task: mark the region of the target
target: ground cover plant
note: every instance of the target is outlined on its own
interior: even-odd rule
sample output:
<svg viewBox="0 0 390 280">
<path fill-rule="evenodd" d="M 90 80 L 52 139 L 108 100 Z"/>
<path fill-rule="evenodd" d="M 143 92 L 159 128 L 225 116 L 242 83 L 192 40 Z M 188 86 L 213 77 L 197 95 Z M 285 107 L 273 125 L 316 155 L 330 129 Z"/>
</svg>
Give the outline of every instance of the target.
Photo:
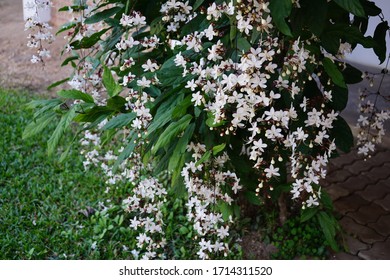
<svg viewBox="0 0 390 280">
<path fill-rule="evenodd" d="M 22 132 L 33 116 L 33 112 L 26 109 L 26 104 L 32 100 L 32 95 L 26 92 L 0 89 L 0 124 L 2 135 L 0 143 L 1 158 L 0 181 L 0 218 L 1 222 L 0 259 L 32 259 L 83 258 L 93 255 L 89 243 L 91 228 L 85 228 L 86 232 L 82 229 L 87 218 L 80 212 L 91 206 L 95 207 L 100 199 L 104 201 L 101 192 L 102 184 L 96 178 L 95 174 L 83 172 L 82 159 L 77 153 L 70 154 L 68 162 L 64 165 L 59 165 L 55 160 L 47 160 L 45 149 L 49 134 L 43 134 L 27 140 L 22 139 Z M 63 234 L 66 232 L 74 232 L 68 238 Z"/>
<path fill-rule="evenodd" d="M 187 235 L 193 247 L 190 256 L 202 259 L 236 257 L 235 232 L 249 204 L 265 211 L 277 213 L 279 226 L 289 219 L 317 224 L 330 248 L 337 251 L 336 235 L 338 228 L 330 200 L 321 187 L 329 160 L 340 152 L 348 152 L 353 145 L 353 136 L 348 125 L 339 114 L 346 106 L 348 99 L 348 84 L 360 82 L 364 74 L 343 60 L 343 56 L 359 44 L 374 51 L 382 62 L 386 59 L 385 37 L 389 28 L 378 7 L 368 0 L 300 1 L 285 0 L 179 1 L 150 1 L 108 0 L 104 1 L 75 1 L 74 5 L 62 8 L 62 12 L 72 12 L 73 19 L 58 30 L 70 40 L 64 49 L 64 65 L 73 65 L 74 71 L 71 77 L 53 84 L 67 83 L 71 89 L 58 91 L 58 98 L 30 103 L 30 107 L 37 109 L 34 119 L 25 132 L 25 137 L 48 131 L 47 125 L 57 119 L 58 124 L 48 141 L 48 154 L 53 155 L 65 131 L 79 123 L 73 142 L 80 142 L 84 169 L 105 173 L 106 191 L 123 211 L 123 221 L 130 231 L 122 245 L 130 249 L 129 258 L 169 258 L 176 236 L 170 236 L 166 212 L 176 199 L 184 199 L 183 210 L 190 225 L 180 227 L 182 233 Z M 388 112 L 376 110 L 374 105 L 365 107 L 368 116 L 364 124 L 372 124 L 359 138 L 359 153 L 368 154 L 381 141 L 383 123 L 389 116 Z M 31 18 L 25 27 L 37 32 L 30 36 L 29 46 L 38 49 L 31 62 L 43 63 L 50 54 L 44 43 L 53 39 L 48 25 Z M 368 21 L 374 15 L 382 19 L 373 37 L 365 35 Z M 60 162 L 65 162 L 74 145 L 64 140 L 66 149 L 60 155 Z M 126 197 L 116 196 L 118 189 L 127 192 Z M 51 1 L 41 1 L 45 7 Z"/>
</svg>

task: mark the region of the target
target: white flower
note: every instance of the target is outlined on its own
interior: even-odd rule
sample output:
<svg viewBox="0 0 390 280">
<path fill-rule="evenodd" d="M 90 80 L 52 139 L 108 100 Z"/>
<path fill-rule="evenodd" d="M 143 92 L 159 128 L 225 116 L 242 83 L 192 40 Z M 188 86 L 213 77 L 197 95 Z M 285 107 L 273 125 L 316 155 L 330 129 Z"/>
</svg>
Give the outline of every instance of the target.
<svg viewBox="0 0 390 280">
<path fill-rule="evenodd" d="M 195 82 L 193 78 L 191 81 L 187 81 L 187 86 L 186 84 L 185 88 L 189 88 L 192 90 L 190 91 L 195 91 L 197 86 L 198 86 Z"/>
<path fill-rule="evenodd" d="M 275 176 L 280 176 L 279 169 L 280 168 L 275 168 L 272 163 L 269 167 L 264 170 L 265 173 L 266 171 L 266 176 L 267 178 L 271 178 Z"/>
<path fill-rule="evenodd" d="M 207 258 L 207 253 L 206 255 L 202 249 L 200 249 L 197 253 L 197 255 L 200 257 L 198 258 L 203 260 Z"/>
<path fill-rule="evenodd" d="M 217 229 L 217 236 L 222 239 L 223 239 L 228 236 L 229 236 L 229 227 L 227 226 L 225 227 L 221 226 L 221 227 Z"/>
<path fill-rule="evenodd" d="M 368 117 L 361 115 L 360 115 L 358 119 L 358 124 L 359 122 L 362 126 L 366 126 L 369 125 Z"/>
<path fill-rule="evenodd" d="M 204 33 L 205 35 L 208 39 L 210 42 L 213 38 L 213 37 L 217 35 L 217 33 L 215 32 L 212 24 L 210 24 L 208 28 L 204 30 Z"/>
<path fill-rule="evenodd" d="M 137 230 L 138 226 L 142 223 L 138 220 L 137 221 L 137 217 L 135 217 L 129 221 L 131 221 L 130 227 L 134 229 L 135 230 Z"/>
<path fill-rule="evenodd" d="M 245 21 L 241 18 L 239 18 L 237 23 L 237 27 L 240 31 L 241 32 L 245 32 L 246 35 L 249 35 L 249 33 L 253 28 L 254 27 L 250 24 L 250 20 L 249 18 L 246 20 Z"/>
<path fill-rule="evenodd" d="M 175 57 L 174 61 L 176 66 L 180 66 L 184 68 L 186 66 L 186 62 L 184 58 L 181 54 L 181 52 L 179 52 Z"/>
<path fill-rule="evenodd" d="M 313 196 L 310 196 L 308 200 L 306 200 L 307 207 L 317 206 L 319 205 L 318 198 L 313 198 Z"/>
<path fill-rule="evenodd" d="M 264 152 L 264 149 L 262 149 L 267 147 L 267 144 L 265 143 L 263 143 L 262 139 L 257 140 L 259 141 L 254 141 L 253 144 L 253 148 L 254 148 L 260 151 L 260 152 Z"/>
<path fill-rule="evenodd" d="M 294 133 L 293 131 L 293 135 L 297 138 L 296 139 L 300 141 L 305 141 L 307 139 L 308 135 L 302 128 L 303 127 L 298 127 L 296 131 Z"/>
<path fill-rule="evenodd" d="M 133 24 L 134 26 L 145 25 L 146 25 L 146 18 L 139 13 L 137 11 L 135 14 L 134 12 Z"/>
<path fill-rule="evenodd" d="M 205 240 L 203 237 L 199 243 L 199 244 L 201 247 L 202 252 L 204 250 L 209 250 L 207 251 L 211 252 L 213 251 L 213 247 L 215 246 L 212 245 L 210 240 L 206 241 Z"/>
<path fill-rule="evenodd" d="M 141 80 L 137 80 L 137 85 L 140 87 L 150 87 L 151 83 L 151 81 L 147 79 L 145 78 L 147 77 L 142 77 L 142 79 Z"/>
<path fill-rule="evenodd" d="M 151 240 L 151 238 L 144 233 L 140 233 L 136 238 L 138 241 L 138 246 L 141 247 L 143 247 L 141 246 L 145 243 L 149 243 Z"/>
<path fill-rule="evenodd" d="M 197 92 L 193 94 L 192 93 L 192 97 L 191 102 L 193 102 L 195 106 L 199 106 L 202 105 L 203 97 L 202 95 L 199 91 Z"/>
<path fill-rule="evenodd" d="M 151 71 L 149 72 L 154 72 L 159 69 L 159 67 L 157 63 L 153 62 L 149 59 L 148 59 L 145 64 L 142 65 L 142 67 L 144 70 L 144 72 Z"/>
<path fill-rule="evenodd" d="M 329 136 L 326 131 L 319 131 L 318 134 L 317 134 L 315 139 L 314 142 L 321 145 L 323 142 L 324 137 L 325 139 L 329 138 Z"/>
<path fill-rule="evenodd" d="M 167 28 L 167 32 L 177 32 L 179 27 L 179 24 L 174 22 L 170 22 L 170 23 Z"/>
</svg>

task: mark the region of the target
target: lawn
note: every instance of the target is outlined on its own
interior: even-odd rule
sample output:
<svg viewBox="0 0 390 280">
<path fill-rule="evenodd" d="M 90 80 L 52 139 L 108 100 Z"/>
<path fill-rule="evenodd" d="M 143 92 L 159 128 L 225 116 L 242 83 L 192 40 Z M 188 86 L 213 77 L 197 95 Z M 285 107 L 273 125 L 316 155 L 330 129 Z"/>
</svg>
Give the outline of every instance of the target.
<svg viewBox="0 0 390 280">
<path fill-rule="evenodd" d="M 51 131 L 38 136 L 23 140 L 22 133 L 25 127 L 32 119 L 33 113 L 25 108 L 25 104 L 32 100 L 38 98 L 30 93 L 0 89 L 0 129 L 1 134 L 0 151 L 0 259 L 84 259 L 107 258 L 122 258 L 126 255 L 121 255 L 119 243 L 110 238 L 103 250 L 97 250 L 93 244 L 96 234 L 100 234 L 96 224 L 100 223 L 98 215 L 88 215 L 87 209 L 97 209 L 99 202 L 104 202 L 106 196 L 103 184 L 99 178 L 98 174 L 84 171 L 82 163 L 82 157 L 74 150 L 65 164 L 60 164 L 53 158 L 47 158 L 46 143 Z"/>
</svg>

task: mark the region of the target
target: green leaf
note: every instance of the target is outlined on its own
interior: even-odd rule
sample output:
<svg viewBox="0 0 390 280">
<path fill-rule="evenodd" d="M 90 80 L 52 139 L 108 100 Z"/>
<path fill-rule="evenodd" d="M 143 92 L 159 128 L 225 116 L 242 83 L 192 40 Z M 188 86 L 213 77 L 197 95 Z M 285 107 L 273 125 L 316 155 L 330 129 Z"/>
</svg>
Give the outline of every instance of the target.
<svg viewBox="0 0 390 280">
<path fill-rule="evenodd" d="M 76 26 L 76 23 L 71 22 L 69 23 L 70 22 L 66 23 L 60 27 L 58 31 L 56 32 L 56 36 L 57 35 Z"/>
<path fill-rule="evenodd" d="M 40 108 L 34 112 L 34 119 L 36 119 L 45 114 L 49 111 L 51 110 L 55 111 L 56 109 L 57 108 L 63 104 L 63 101 L 59 99 L 51 99 L 49 100 L 36 100 L 32 101 L 27 104 L 26 103 L 26 108 L 31 109 L 35 109 Z"/>
<path fill-rule="evenodd" d="M 156 143 L 152 149 L 152 153 L 154 154 L 161 148 L 165 146 L 169 143 L 182 132 L 185 130 L 191 121 L 192 120 L 192 116 L 188 114 L 183 117 L 179 120 L 170 124 L 163 132 L 158 139 Z"/>
<path fill-rule="evenodd" d="M 62 80 L 52 83 L 47 89 L 48 90 L 50 90 L 70 80 L 70 78 L 67 78 Z"/>
<path fill-rule="evenodd" d="M 75 41 L 70 44 L 75 49 L 88 49 L 95 45 L 100 39 L 101 36 L 106 33 L 109 29 L 110 28 L 105 28 L 107 29 L 104 29 L 91 35 L 92 36 L 82 38 L 81 40 Z"/>
<path fill-rule="evenodd" d="M 177 94 L 177 95 L 173 95 L 169 98 L 160 104 L 159 105 L 156 113 L 154 117 L 152 122 L 148 128 L 148 133 L 150 134 L 161 128 L 168 123 L 171 119 L 173 111 L 175 108 L 178 102 L 182 100 L 183 95 L 177 93 L 175 88 L 174 92 L 173 90 L 172 92 Z M 161 98 L 167 98 L 165 97 L 171 93 L 168 93 L 163 95 L 162 94 Z M 158 106 L 156 105 L 157 106 L 152 109 L 154 109 Z M 157 104 L 157 99 L 156 102 Z"/>
<path fill-rule="evenodd" d="M 313 217 L 318 213 L 319 209 L 318 207 L 313 207 L 311 208 L 306 208 L 303 210 L 301 212 L 300 222 L 303 223 L 309 220 Z"/>
<path fill-rule="evenodd" d="M 132 112 L 132 113 L 121 114 L 113 118 L 109 121 L 106 124 L 103 128 L 102 130 L 107 130 L 125 127 L 126 126 L 130 124 L 136 117 L 136 113 Z"/>
<path fill-rule="evenodd" d="M 87 24 L 91 24 L 99 22 L 104 20 L 116 14 L 125 8 L 117 6 L 109 9 L 104 10 L 93 15 L 85 20 L 86 25 Z"/>
<path fill-rule="evenodd" d="M 113 110 L 104 106 L 94 106 L 94 107 L 82 113 L 80 113 L 75 117 L 74 121 L 79 122 L 83 122 L 92 123 L 98 120 L 99 120 L 99 124 L 102 121 L 114 112 Z"/>
<path fill-rule="evenodd" d="M 342 72 L 346 83 L 349 84 L 355 84 L 360 82 L 363 80 L 362 76 L 362 72 L 358 69 L 354 67 L 349 64 L 346 64 L 346 66 Z"/>
<path fill-rule="evenodd" d="M 246 52 L 249 51 L 252 46 L 251 45 L 247 40 L 247 39 L 242 37 L 237 40 L 237 45 L 238 49 L 242 52 Z"/>
<path fill-rule="evenodd" d="M 182 235 L 187 235 L 185 234 L 189 233 L 189 231 L 187 227 L 183 226 L 181 228 L 180 226 L 179 233 Z"/>
<path fill-rule="evenodd" d="M 381 64 L 385 61 L 387 52 L 386 43 L 386 37 L 388 33 L 389 29 L 389 26 L 387 20 L 383 22 L 379 23 L 376 28 L 374 34 L 374 39 L 377 43 L 376 47 L 375 45 L 374 47 L 374 51 L 380 61 L 380 65 Z"/>
<path fill-rule="evenodd" d="M 163 32 L 164 27 L 162 19 L 162 16 L 161 16 L 157 18 L 156 18 L 151 22 L 150 27 L 150 32 L 152 35 L 157 34 L 159 34 L 162 30 Z"/>
<path fill-rule="evenodd" d="M 325 27 L 326 21 L 327 23 L 328 4 L 326 0 L 318 0 L 314 1 L 310 0 L 309 2 L 308 0 L 308 7 L 307 14 L 303 15 L 303 18 L 306 19 L 306 24 L 310 31 L 317 36 L 320 36 Z"/>
<path fill-rule="evenodd" d="M 234 43 L 237 38 L 237 22 L 235 18 L 236 17 L 231 17 L 230 19 L 229 17 L 230 25 L 230 29 L 229 36 L 231 44 L 232 48 L 234 44 Z"/>
<path fill-rule="evenodd" d="M 321 197 L 320 199 L 321 203 L 324 207 L 326 209 L 330 211 L 333 211 L 333 201 L 331 197 L 329 195 L 326 190 L 322 189 L 321 192 Z"/>
<path fill-rule="evenodd" d="M 226 145 L 226 143 L 224 143 L 217 146 L 214 146 L 212 150 L 214 156 L 221 152 L 225 149 Z"/>
<path fill-rule="evenodd" d="M 244 194 L 245 198 L 249 201 L 248 202 L 254 205 L 260 206 L 261 204 L 262 206 L 262 202 L 257 194 L 256 196 L 256 193 L 251 191 L 250 191 L 245 191 Z"/>
<path fill-rule="evenodd" d="M 195 127 L 195 123 L 191 123 L 186 129 L 183 135 L 179 140 L 170 158 L 168 166 L 168 170 L 171 171 L 179 169 L 180 170 L 183 168 L 180 165 L 181 160 L 180 162 L 181 157 L 185 154 L 186 149 L 192 137 Z"/>
<path fill-rule="evenodd" d="M 317 214 L 317 218 L 323 232 L 326 240 L 334 251 L 338 251 L 339 249 L 336 240 L 335 241 L 337 226 L 337 222 L 333 216 L 333 218 L 329 216 L 326 212 L 322 211 L 321 211 Z"/>
<path fill-rule="evenodd" d="M 332 107 L 337 111 L 341 111 L 345 109 L 347 105 L 348 101 L 348 89 L 346 88 L 342 88 L 338 86 L 334 86 L 332 89 Z"/>
<path fill-rule="evenodd" d="M 361 44 L 363 47 L 368 48 L 372 48 L 376 46 L 376 44 L 375 40 L 371 37 L 370 36 L 366 37 L 364 35 L 359 29 L 358 27 L 354 26 L 349 26 L 342 29 L 341 28 L 341 32 L 344 32 L 344 37 L 345 35 L 346 40 L 352 44 Z M 338 37 L 342 39 L 342 36 Z"/>
<path fill-rule="evenodd" d="M 187 96 L 182 102 L 177 105 L 173 111 L 172 116 L 173 119 L 176 119 L 181 117 L 186 114 L 188 107 L 190 107 L 192 105 L 191 98 L 192 100 L 192 96 L 191 94 Z"/>
<path fill-rule="evenodd" d="M 124 108 L 126 103 L 126 99 L 121 96 L 117 96 L 117 95 L 112 97 L 107 100 L 107 107 L 111 109 L 116 111 L 120 111 Z"/>
<path fill-rule="evenodd" d="M 193 32 L 206 29 L 209 23 L 208 22 L 205 14 L 203 15 L 201 14 L 192 19 L 191 21 L 187 22 L 181 30 L 181 36 L 184 36 Z"/>
<path fill-rule="evenodd" d="M 338 148 L 342 151 L 346 153 L 350 152 L 350 151 L 354 144 L 354 140 L 352 132 L 348 124 L 343 118 L 339 116 L 333 124 L 333 128 L 331 131 L 331 137 L 335 139 L 335 143 L 337 147 Z"/>
<path fill-rule="evenodd" d="M 325 57 L 323 61 L 323 65 L 326 72 L 334 83 L 335 84 L 343 88 L 347 88 L 347 87 L 345 83 L 344 78 L 341 72 L 335 63 L 330 59 L 326 57 Z"/>
<path fill-rule="evenodd" d="M 335 55 L 337 54 L 340 47 L 340 36 L 335 36 L 334 31 L 333 33 L 326 30 L 323 33 L 321 36 L 321 42 L 324 49 L 330 53 Z"/>
<path fill-rule="evenodd" d="M 87 103 L 94 103 L 94 100 L 92 96 L 88 94 L 82 92 L 78 90 L 74 90 L 74 89 L 72 90 L 61 90 L 58 92 L 57 93 L 58 96 L 68 99 L 82 100 Z"/>
<path fill-rule="evenodd" d="M 290 28 L 286 22 L 286 18 L 290 15 L 292 8 L 292 1 L 290 0 L 270 0 L 269 9 L 270 9 L 272 18 L 280 32 L 281 32 L 286 35 L 292 37 L 292 34 Z"/>
<path fill-rule="evenodd" d="M 117 84 L 112 74 L 110 69 L 108 67 L 104 66 L 103 78 L 102 79 L 103 84 L 105 87 L 109 96 L 112 97 L 117 95 L 121 92 L 122 88 L 119 84 Z"/>
<path fill-rule="evenodd" d="M 79 59 L 79 56 L 71 56 L 67 58 L 66 58 L 61 65 L 61 66 L 65 66 L 69 64 L 69 62 Z M 68 79 L 69 81 L 69 78 Z"/>
<path fill-rule="evenodd" d="M 364 9 L 359 0 L 334 0 L 338 5 L 347 11 L 355 15 L 361 17 L 366 17 Z"/>
<path fill-rule="evenodd" d="M 161 95 L 161 90 L 157 87 L 155 86 L 151 86 L 147 88 L 142 89 L 145 91 L 143 92 L 145 92 L 152 97 L 155 98 Z"/>
<path fill-rule="evenodd" d="M 22 137 L 24 139 L 28 138 L 40 133 L 56 118 L 56 114 L 53 112 L 51 112 L 47 114 L 32 122 L 27 125 L 23 132 Z"/>
<path fill-rule="evenodd" d="M 283 193 L 290 193 L 290 192 L 292 188 L 292 184 L 290 183 L 284 183 L 286 184 L 281 184 L 277 185 L 271 193 L 271 197 L 273 201 L 277 201 Z"/>
<path fill-rule="evenodd" d="M 137 144 L 136 140 L 138 135 L 133 130 L 132 136 L 129 141 L 127 145 L 118 157 L 117 161 L 115 163 L 113 168 L 113 172 L 115 173 L 120 164 L 129 157 L 134 150 L 137 145 Z"/>
<path fill-rule="evenodd" d="M 196 10 L 197 9 L 203 4 L 204 0 L 196 0 L 196 1 L 193 6 L 193 10 Z"/>
<path fill-rule="evenodd" d="M 67 113 L 63 115 L 60 121 L 55 130 L 50 138 L 47 143 L 48 147 L 48 155 L 51 156 L 54 152 L 59 143 L 59 142 L 63 135 L 65 131 L 69 126 L 76 115 L 76 106 L 73 106 Z"/>
<path fill-rule="evenodd" d="M 208 113 L 208 117 L 206 121 L 206 125 L 212 128 L 218 127 L 223 125 L 227 122 L 223 120 L 219 121 L 221 122 L 215 123 L 214 122 L 215 118 L 213 114 L 212 113 Z"/>
<path fill-rule="evenodd" d="M 297 9 L 293 9 L 290 18 L 291 27 L 292 27 L 294 35 L 301 38 L 301 40 L 309 39 L 313 34 L 319 37 L 322 33 L 325 27 L 328 22 L 328 4 L 326 0 L 318 0 L 314 1 L 310 0 L 302 0 L 300 3 L 301 7 Z"/>
<path fill-rule="evenodd" d="M 211 154 L 212 154 L 210 150 L 209 151 L 205 151 L 207 152 L 196 162 L 196 166 L 198 166 L 203 163 L 209 160 L 211 156 Z"/>
<path fill-rule="evenodd" d="M 186 195 L 186 188 L 184 184 L 183 178 L 181 175 L 181 168 L 175 168 L 177 169 L 173 171 L 172 176 L 172 184 L 173 190 L 177 198 L 178 197 L 182 197 Z M 177 164 L 178 167 L 183 167 L 185 163 L 185 154 L 184 154 L 180 156 L 179 161 Z"/>
<path fill-rule="evenodd" d="M 370 16 L 378 16 L 383 11 L 378 7 L 377 7 L 375 3 L 370 1 L 363 1 L 362 4 L 367 15 Z"/>
<path fill-rule="evenodd" d="M 59 12 L 69 12 L 71 10 L 75 12 L 81 11 L 86 9 L 89 7 L 86 5 L 72 5 L 70 6 L 64 6 L 58 9 Z"/>
<path fill-rule="evenodd" d="M 78 137 L 81 132 L 85 130 L 81 129 L 74 135 L 74 136 L 70 143 L 69 143 L 67 148 L 65 150 L 61 155 L 59 161 L 60 164 L 64 162 L 67 158 L 71 150 L 72 146 L 75 141 L 79 139 Z"/>
<path fill-rule="evenodd" d="M 225 202 L 221 202 L 218 204 L 221 214 L 222 214 L 222 218 L 226 221 L 228 221 L 231 215 L 232 217 L 234 213 L 234 210 L 232 206 Z"/>
</svg>

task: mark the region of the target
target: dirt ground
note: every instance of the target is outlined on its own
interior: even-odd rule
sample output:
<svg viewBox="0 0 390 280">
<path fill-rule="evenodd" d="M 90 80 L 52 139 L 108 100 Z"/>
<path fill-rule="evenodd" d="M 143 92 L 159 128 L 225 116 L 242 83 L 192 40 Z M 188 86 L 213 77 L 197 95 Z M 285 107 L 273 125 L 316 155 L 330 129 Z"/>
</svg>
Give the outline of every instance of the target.
<svg viewBox="0 0 390 280">
<path fill-rule="evenodd" d="M 70 69 L 65 69 L 60 66 L 62 61 L 60 54 L 64 41 L 61 37 L 57 37 L 56 41 L 49 47 L 53 57 L 47 60 L 44 68 L 40 65 L 30 63 L 31 56 L 34 54 L 34 50 L 27 47 L 27 40 L 28 32 L 24 31 L 23 10 L 23 5 L 21 0 L 0 0 L 0 87 L 7 88 L 15 88 L 26 89 L 32 92 L 37 92 L 41 93 L 46 91 L 47 87 L 54 82 L 65 78 Z M 53 28 L 53 33 L 56 33 L 56 28 Z"/>
</svg>

